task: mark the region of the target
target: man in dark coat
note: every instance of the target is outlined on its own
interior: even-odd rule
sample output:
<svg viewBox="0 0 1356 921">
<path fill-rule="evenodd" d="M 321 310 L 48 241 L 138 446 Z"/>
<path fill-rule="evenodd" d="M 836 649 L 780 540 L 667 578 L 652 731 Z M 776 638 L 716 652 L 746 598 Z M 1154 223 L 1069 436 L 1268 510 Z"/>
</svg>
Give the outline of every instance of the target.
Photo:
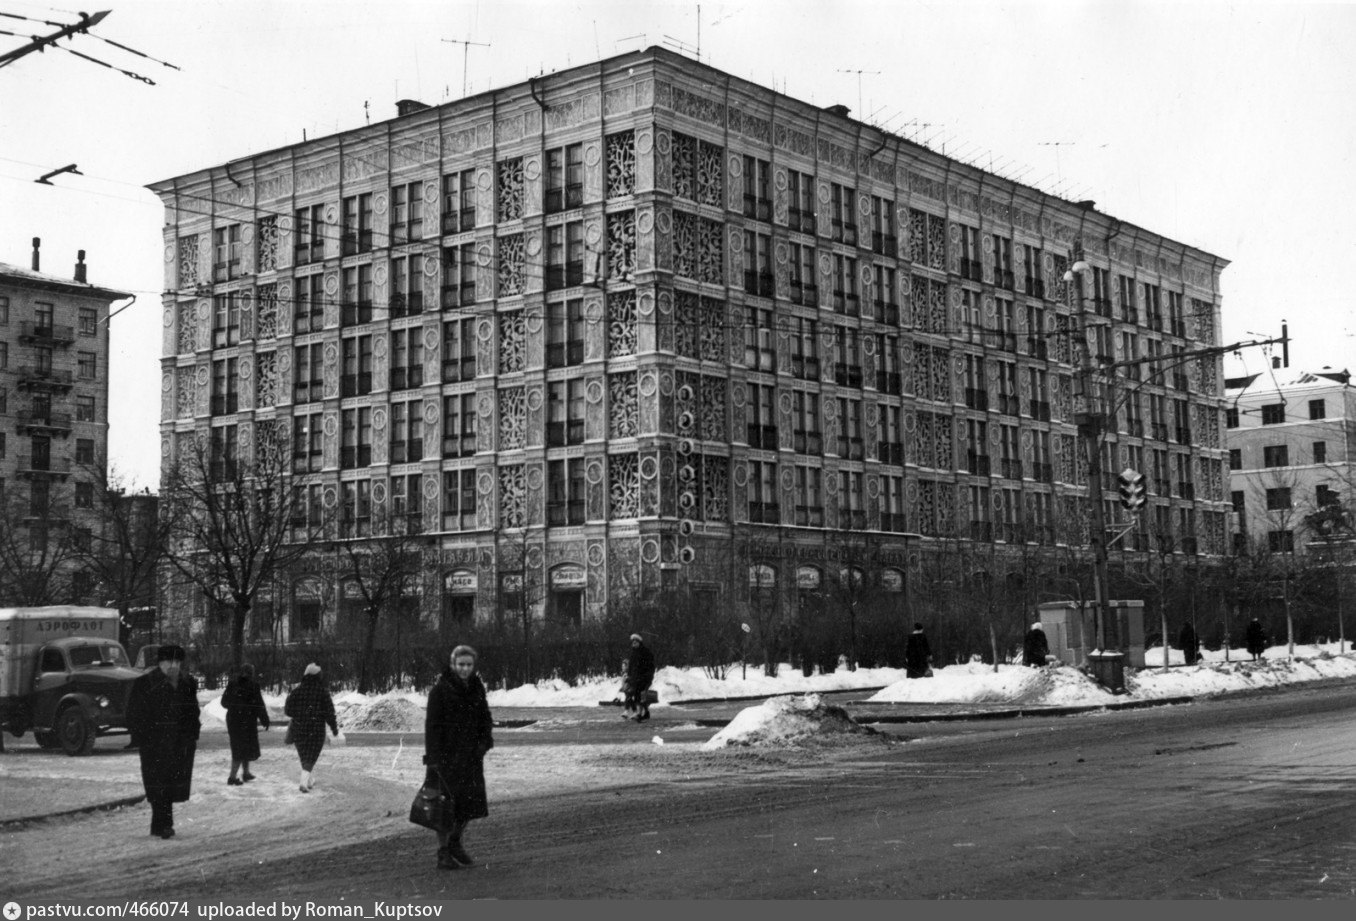
<svg viewBox="0 0 1356 921">
<path fill-rule="evenodd" d="M 1200 658 L 1198 638 L 1189 620 L 1184 625 L 1179 636 L 1179 644 L 1182 649 L 1185 665 L 1194 665 Z"/>
<path fill-rule="evenodd" d="M 930 646 L 921 623 L 915 623 L 913 633 L 907 638 L 905 652 L 906 673 L 908 678 L 922 678 L 930 676 L 930 661 L 931 657 Z"/>
<path fill-rule="evenodd" d="M 262 725 L 266 731 L 271 724 L 259 687 L 254 680 L 254 669 L 249 663 L 240 666 L 235 677 L 229 682 L 221 698 L 221 704 L 226 712 L 226 723 L 230 744 L 232 762 L 227 785 L 239 785 L 253 780 L 254 776 L 249 769 L 250 762 L 261 758 L 258 735 L 258 726 Z M 243 766 L 243 775 L 238 779 L 237 774 Z"/>
<path fill-rule="evenodd" d="M 1039 622 L 1034 622 L 1024 638 L 1024 662 L 1031 667 L 1045 667 L 1049 653 L 1048 642 L 1042 626 Z"/>
<path fill-rule="evenodd" d="M 1268 644 L 1268 637 L 1258 618 L 1254 618 L 1246 629 L 1245 640 L 1247 649 L 1255 661 L 1261 658 Z"/>
<path fill-rule="evenodd" d="M 127 710 L 127 724 L 134 744 L 138 747 L 143 785 L 152 810 L 150 834 L 166 839 L 174 836 L 172 803 L 189 801 L 193 763 L 201 725 L 195 678 L 182 671 L 186 651 L 178 645 L 162 645 L 158 651 L 158 666 L 136 679 L 131 690 Z"/>
<path fill-rule="evenodd" d="M 653 654 L 645 645 L 640 634 L 636 633 L 630 636 L 632 651 L 627 664 L 625 684 L 625 697 L 623 718 L 629 719 L 634 713 L 637 723 L 650 719 L 648 693 L 655 675 L 655 662 Z"/>
<path fill-rule="evenodd" d="M 486 754 L 493 747 L 492 720 L 483 683 L 475 672 L 478 656 L 473 648 L 459 644 L 451 653 L 450 664 L 430 692 L 426 710 L 425 743 L 426 787 L 440 788 L 449 800 L 451 814 L 446 828 L 438 830 L 438 869 L 450 869 L 472 866 L 473 860 L 461 845 L 463 832 L 469 821 L 489 815 L 483 761 Z"/>
</svg>

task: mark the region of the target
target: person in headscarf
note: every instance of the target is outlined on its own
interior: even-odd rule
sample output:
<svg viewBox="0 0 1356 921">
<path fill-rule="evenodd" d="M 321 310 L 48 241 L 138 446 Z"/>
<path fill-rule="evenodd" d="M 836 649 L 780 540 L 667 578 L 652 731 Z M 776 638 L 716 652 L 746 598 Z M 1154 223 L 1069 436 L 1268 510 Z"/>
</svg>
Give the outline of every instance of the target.
<svg viewBox="0 0 1356 921">
<path fill-rule="evenodd" d="M 1031 667 L 1045 667 L 1049 653 L 1048 641 L 1040 622 L 1034 622 L 1026 635 L 1024 641 L 1024 662 Z"/>
<path fill-rule="evenodd" d="M 336 739 L 340 735 L 332 699 L 322 680 L 320 667 L 313 662 L 306 666 L 300 683 L 287 696 L 284 706 L 284 713 L 291 718 L 290 735 L 298 754 L 301 767 L 299 789 L 305 794 L 314 788 L 313 770 L 325 743 L 325 729 L 327 724 Z"/>
<path fill-rule="evenodd" d="M 633 715 L 637 723 L 650 719 L 648 693 L 655 675 L 655 662 L 653 653 L 644 643 L 642 636 L 638 633 L 633 633 L 629 639 L 632 649 L 626 668 L 624 709 L 623 717 L 630 719 Z"/>
<path fill-rule="evenodd" d="M 424 763 L 426 767 L 425 787 L 440 788 L 450 803 L 448 824 L 437 832 L 438 841 L 437 866 L 440 870 L 472 866 L 474 861 L 462 846 L 462 836 L 469 821 L 489 815 L 483 765 L 485 754 L 493 748 L 492 723 L 484 685 L 476 671 L 478 655 L 471 646 L 459 645 L 451 653 L 450 662 L 429 694 L 426 712 Z"/>
<path fill-rule="evenodd" d="M 260 689 L 254 679 L 254 668 L 246 662 L 239 667 L 223 693 L 220 703 L 226 712 L 226 723 L 230 744 L 232 762 L 227 785 L 238 785 L 255 779 L 248 766 L 261 757 L 257 727 L 269 728 L 270 722 Z M 243 769 L 242 777 L 236 776 Z"/>
<path fill-rule="evenodd" d="M 182 670 L 186 655 L 182 646 L 168 644 L 159 646 L 156 667 L 137 678 L 131 689 L 127 709 L 127 723 L 132 740 L 139 752 L 142 781 L 152 811 L 150 833 L 163 839 L 174 837 L 173 802 L 187 802 L 190 797 L 193 763 L 201 726 L 196 679 Z"/>
</svg>

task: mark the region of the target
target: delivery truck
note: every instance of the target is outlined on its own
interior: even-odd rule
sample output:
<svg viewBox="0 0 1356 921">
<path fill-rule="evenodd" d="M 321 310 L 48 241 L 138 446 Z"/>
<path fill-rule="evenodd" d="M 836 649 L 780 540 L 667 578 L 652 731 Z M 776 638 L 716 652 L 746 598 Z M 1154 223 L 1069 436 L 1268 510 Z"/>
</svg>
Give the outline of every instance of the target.
<svg viewBox="0 0 1356 921">
<path fill-rule="evenodd" d="M 142 672 L 133 668 L 118 638 L 119 613 L 111 608 L 61 605 L 23 608 L 0 608 L 0 725 L 17 736 L 31 729 L 40 747 L 60 750 L 71 756 L 89 754 L 98 736 L 126 731 L 126 704 L 134 681 Z"/>
</svg>

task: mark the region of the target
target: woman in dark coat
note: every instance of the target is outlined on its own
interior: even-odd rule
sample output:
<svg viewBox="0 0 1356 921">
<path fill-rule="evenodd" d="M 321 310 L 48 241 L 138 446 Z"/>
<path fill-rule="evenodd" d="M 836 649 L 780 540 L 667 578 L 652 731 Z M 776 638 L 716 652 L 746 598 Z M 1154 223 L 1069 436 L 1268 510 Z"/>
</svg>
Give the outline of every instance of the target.
<svg viewBox="0 0 1356 921">
<path fill-rule="evenodd" d="M 623 718 L 630 718 L 634 714 L 635 721 L 640 722 L 649 720 L 649 691 L 655 675 L 655 661 L 653 653 L 644 643 L 642 636 L 637 633 L 630 636 L 632 651 L 627 663 L 624 684 L 625 694 Z"/>
<path fill-rule="evenodd" d="M 158 666 L 136 679 L 130 693 L 126 716 L 132 743 L 138 747 L 143 785 L 152 810 L 150 834 L 166 839 L 174 836 L 172 803 L 188 801 L 191 793 L 192 767 L 201 725 L 195 678 L 181 671 L 186 652 L 178 645 L 163 645 L 158 649 Z"/>
<path fill-rule="evenodd" d="M 232 786 L 253 780 L 254 776 L 249 769 L 250 762 L 261 758 L 257 726 L 262 725 L 266 731 L 271 723 L 260 690 L 254 679 L 254 669 L 247 663 L 241 665 L 236 675 L 228 684 L 221 699 L 221 703 L 226 712 L 226 724 L 230 743 L 232 763 L 227 783 Z M 243 766 L 243 775 L 239 779 L 236 774 Z"/>
<path fill-rule="evenodd" d="M 928 677 L 931 657 L 930 646 L 921 623 L 915 623 L 914 632 L 910 634 L 906 642 L 905 655 L 905 660 L 907 679 Z"/>
<path fill-rule="evenodd" d="M 1253 618 L 1246 630 L 1245 638 L 1247 651 L 1252 655 L 1254 661 L 1258 660 L 1263 654 L 1267 646 L 1267 634 L 1257 618 Z"/>
<path fill-rule="evenodd" d="M 1185 622 L 1179 637 L 1179 644 L 1182 649 L 1185 665 L 1195 665 L 1199 657 L 1199 644 L 1197 636 L 1190 622 Z"/>
<path fill-rule="evenodd" d="M 472 866 L 473 860 L 462 846 L 462 834 L 469 821 L 489 815 L 483 767 L 484 755 L 493 747 L 492 720 L 483 683 L 476 673 L 477 652 L 469 646 L 459 645 L 451 653 L 450 664 L 430 693 L 426 713 L 425 787 L 440 787 L 450 800 L 452 817 L 447 828 L 438 830 L 438 869 L 450 869 Z"/>
<path fill-rule="evenodd" d="M 1045 667 L 1049 653 L 1048 641 L 1040 623 L 1033 623 L 1024 640 L 1024 662 L 1031 667 Z"/>
<path fill-rule="evenodd" d="M 312 773 L 325 742 L 325 729 L 327 724 L 335 737 L 340 737 L 333 701 L 321 678 L 321 669 L 314 662 L 306 667 L 300 684 L 289 693 L 284 703 L 284 712 L 291 720 L 289 733 L 297 751 L 301 766 L 300 789 L 303 793 L 310 792 L 314 785 Z"/>
</svg>

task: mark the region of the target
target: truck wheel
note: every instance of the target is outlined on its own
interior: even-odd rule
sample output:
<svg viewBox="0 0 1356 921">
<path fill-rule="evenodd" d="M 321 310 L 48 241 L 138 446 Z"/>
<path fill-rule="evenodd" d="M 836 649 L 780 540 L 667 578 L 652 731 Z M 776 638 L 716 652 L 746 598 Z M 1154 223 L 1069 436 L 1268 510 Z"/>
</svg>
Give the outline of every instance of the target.
<svg viewBox="0 0 1356 921">
<path fill-rule="evenodd" d="M 64 752 L 70 756 L 87 755 L 93 750 L 97 731 L 78 706 L 71 706 L 58 715 L 55 731 Z"/>
<path fill-rule="evenodd" d="M 55 732 L 35 731 L 34 738 L 40 748 L 49 750 L 60 747 L 60 742 Z"/>
</svg>

